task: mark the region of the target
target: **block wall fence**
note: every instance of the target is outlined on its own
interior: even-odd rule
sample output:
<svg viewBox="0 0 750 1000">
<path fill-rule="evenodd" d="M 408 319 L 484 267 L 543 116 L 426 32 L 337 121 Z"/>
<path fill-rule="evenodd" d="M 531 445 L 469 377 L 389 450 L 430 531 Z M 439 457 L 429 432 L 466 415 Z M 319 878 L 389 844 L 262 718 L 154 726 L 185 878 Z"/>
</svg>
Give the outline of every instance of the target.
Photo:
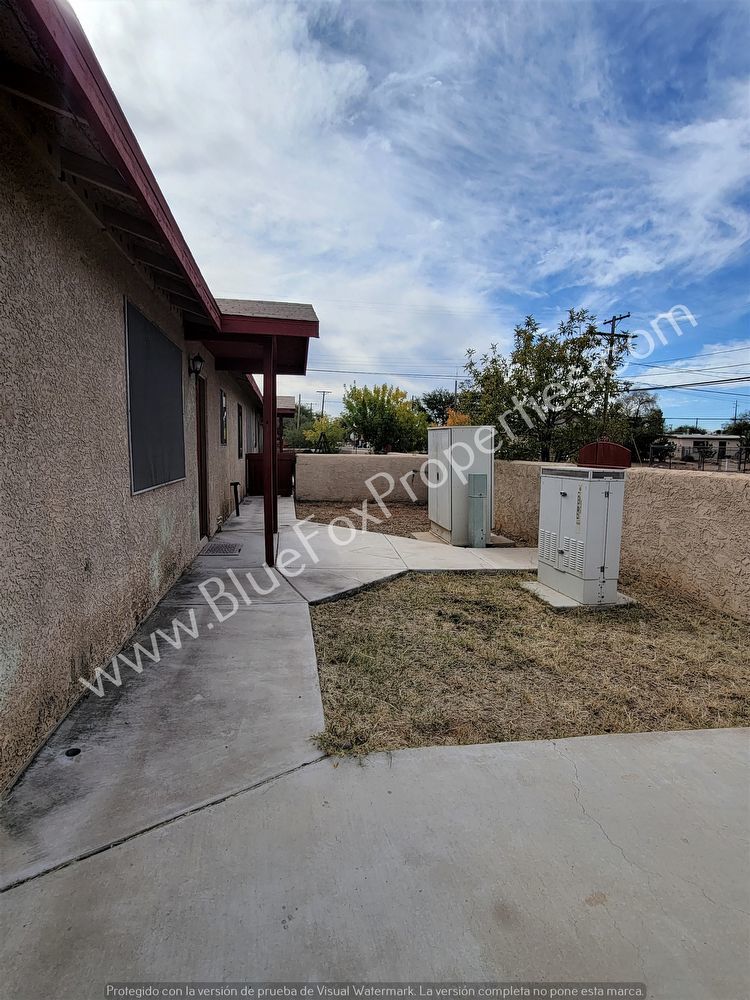
<svg viewBox="0 0 750 1000">
<path fill-rule="evenodd" d="M 730 473 L 632 468 L 626 474 L 622 554 L 622 568 L 660 585 L 694 596 L 710 606 L 750 621 L 750 476 Z M 409 502 L 411 498 L 399 481 L 404 474 L 421 504 L 427 503 L 427 489 L 418 472 L 426 455 L 367 455 L 299 455 L 297 461 L 296 495 L 300 501 L 359 503 L 372 497 L 365 484 L 368 478 L 380 474 L 375 486 L 384 494 L 386 487 L 385 472 L 397 483 L 387 502 Z M 494 529 L 526 545 L 536 545 L 539 509 L 540 469 L 556 463 L 495 461 Z"/>
</svg>

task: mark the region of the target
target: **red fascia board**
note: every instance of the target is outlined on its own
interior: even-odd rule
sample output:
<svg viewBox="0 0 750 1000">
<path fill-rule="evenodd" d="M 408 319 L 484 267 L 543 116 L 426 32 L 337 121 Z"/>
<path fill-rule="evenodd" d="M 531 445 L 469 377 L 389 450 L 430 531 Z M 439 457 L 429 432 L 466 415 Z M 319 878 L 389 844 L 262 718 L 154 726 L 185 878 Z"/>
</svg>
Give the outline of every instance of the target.
<svg viewBox="0 0 750 1000">
<path fill-rule="evenodd" d="M 262 404 L 262 394 L 260 389 L 257 383 L 254 378 L 252 374 L 246 374 L 246 379 L 249 384 L 251 391 L 255 396 L 257 398 L 258 402 Z"/>
<path fill-rule="evenodd" d="M 135 192 L 143 208 L 181 265 L 196 295 L 218 330 L 221 325 L 219 309 L 185 241 L 121 108 L 75 15 L 66 3 L 55 0 L 16 0 L 20 9 L 38 35 L 50 59 L 60 73 L 63 84 L 71 89 L 74 99 L 102 145 L 104 151 Z"/>
<path fill-rule="evenodd" d="M 221 313 L 221 333 L 234 334 L 249 334 L 263 336 L 273 336 L 307 338 L 319 338 L 319 322 L 311 320 L 288 319 L 269 317 L 254 317 Z"/>
</svg>

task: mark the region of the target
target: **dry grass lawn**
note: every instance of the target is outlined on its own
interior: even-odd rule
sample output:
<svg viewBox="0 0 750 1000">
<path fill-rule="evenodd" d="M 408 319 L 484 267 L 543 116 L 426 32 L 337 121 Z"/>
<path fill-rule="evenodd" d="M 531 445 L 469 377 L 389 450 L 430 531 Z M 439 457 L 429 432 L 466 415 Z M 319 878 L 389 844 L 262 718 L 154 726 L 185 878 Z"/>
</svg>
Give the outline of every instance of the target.
<svg viewBox="0 0 750 1000">
<path fill-rule="evenodd" d="M 393 504 L 387 506 L 392 517 L 386 519 L 374 500 L 368 503 L 367 512 L 369 517 L 378 519 L 381 523 L 377 524 L 370 519 L 365 526 L 361 513 L 361 505 L 340 503 L 319 503 L 294 501 L 297 515 L 301 520 L 310 517 L 317 523 L 327 524 L 340 517 L 345 517 L 352 521 L 355 528 L 393 535 L 410 537 L 414 531 L 429 531 L 430 524 L 426 507 L 411 503 Z M 353 507 L 360 512 L 359 516 L 351 511 Z"/>
<path fill-rule="evenodd" d="M 591 734 L 736 726 L 750 724 L 750 648 L 747 625 L 715 612 L 686 597 L 670 595 L 630 578 L 623 587 L 640 605 L 609 611 L 554 612 L 518 586 L 528 576 L 444 573 L 422 575 L 412 574 L 348 598 L 311 608 L 327 727 L 317 739 L 322 749 L 333 754 L 362 754 L 399 748 L 568 737 Z"/>
</svg>

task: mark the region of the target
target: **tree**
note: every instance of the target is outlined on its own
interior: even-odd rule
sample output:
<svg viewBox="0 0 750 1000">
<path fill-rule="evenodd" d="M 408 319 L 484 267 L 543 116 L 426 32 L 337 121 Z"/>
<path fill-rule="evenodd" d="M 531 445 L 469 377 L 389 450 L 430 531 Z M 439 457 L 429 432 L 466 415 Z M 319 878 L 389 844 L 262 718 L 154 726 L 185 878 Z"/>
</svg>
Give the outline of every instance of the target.
<svg viewBox="0 0 750 1000">
<path fill-rule="evenodd" d="M 744 446 L 750 446 L 750 410 L 740 413 L 736 418 L 724 425 L 722 432 L 729 435 L 739 435 Z"/>
<path fill-rule="evenodd" d="M 668 440 L 664 437 L 652 442 L 649 451 L 649 458 L 657 462 L 663 462 L 667 461 L 674 455 L 676 448 L 674 442 Z"/>
<path fill-rule="evenodd" d="M 323 415 L 316 417 L 311 426 L 304 430 L 304 437 L 308 445 L 317 446 L 322 434 L 329 450 L 338 451 L 346 436 L 346 430 L 340 419 L 335 419 Z"/>
<path fill-rule="evenodd" d="M 502 455 L 513 458 L 566 459 L 576 454 L 581 445 L 601 434 L 601 412 L 608 378 L 611 398 L 620 395 L 625 386 L 615 375 L 626 348 L 624 341 L 618 341 L 614 349 L 613 372 L 607 370 L 602 342 L 596 335 L 595 317 L 584 309 L 571 309 L 556 331 L 544 331 L 532 315 L 515 329 L 513 349 L 506 360 L 492 344 L 489 353 L 478 360 L 474 351 L 469 352 L 467 365 L 468 383 L 462 391 L 462 408 L 467 409 L 474 422 L 494 424 L 499 430 Z M 611 440 L 620 440 L 628 434 L 628 421 L 615 414 L 608 423 L 607 432 Z"/>
<path fill-rule="evenodd" d="M 465 426 L 470 425 L 470 419 L 469 415 L 461 412 L 450 407 L 448 410 L 448 416 L 446 422 L 446 426 Z"/>
<path fill-rule="evenodd" d="M 442 388 L 438 388 L 423 394 L 420 401 L 421 405 L 427 416 L 429 423 L 439 426 L 447 425 L 449 411 L 455 404 L 455 397 L 452 391 Z"/>
<path fill-rule="evenodd" d="M 303 404 L 298 406 L 299 420 L 299 428 L 297 428 L 297 413 L 293 416 L 285 417 L 283 425 L 283 437 L 286 445 L 291 448 L 304 448 L 310 446 L 304 432 L 312 427 L 317 417 L 312 408 Z"/>
<path fill-rule="evenodd" d="M 648 458 L 651 444 L 664 437 L 665 427 L 663 413 L 658 404 L 656 395 L 646 390 L 638 390 L 621 395 L 615 402 L 612 409 L 613 416 L 620 414 L 625 418 L 626 426 L 619 432 L 624 435 L 623 443 L 634 449 L 636 459 L 643 461 Z"/>
<path fill-rule="evenodd" d="M 343 401 L 344 407 L 341 420 L 346 430 L 354 433 L 359 438 L 368 442 L 376 453 L 384 453 L 388 451 L 422 451 L 426 449 L 427 429 L 427 416 L 420 407 L 407 399 L 407 393 L 399 388 L 384 384 L 372 388 L 353 385 L 346 388 Z"/>
<path fill-rule="evenodd" d="M 707 429 L 694 425 L 681 425 L 673 430 L 669 433 L 674 434 L 691 434 L 695 435 L 700 434 L 706 434 L 708 433 Z"/>
</svg>

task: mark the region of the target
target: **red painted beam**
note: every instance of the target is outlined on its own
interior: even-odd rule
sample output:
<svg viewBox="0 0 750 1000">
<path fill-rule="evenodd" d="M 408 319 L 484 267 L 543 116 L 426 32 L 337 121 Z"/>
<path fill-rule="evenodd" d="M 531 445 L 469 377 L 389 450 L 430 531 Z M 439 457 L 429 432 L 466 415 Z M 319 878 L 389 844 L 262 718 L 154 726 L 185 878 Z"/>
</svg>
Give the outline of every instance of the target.
<svg viewBox="0 0 750 1000">
<path fill-rule="evenodd" d="M 51 0 L 15 0 L 20 11 L 26 17 L 59 75 L 59 79 L 71 93 L 75 106 L 80 109 L 101 144 L 106 157 L 133 189 L 147 215 L 179 262 L 199 300 L 218 330 L 222 324 L 219 309 L 186 243 L 120 106 L 73 11 L 68 5 Z"/>
<path fill-rule="evenodd" d="M 221 314 L 221 333 L 226 334 L 251 334 L 265 336 L 298 337 L 319 337 L 319 322 L 311 320 L 287 319 L 268 317 L 254 317 L 225 314 Z"/>
<path fill-rule="evenodd" d="M 276 343 L 274 338 L 269 338 L 264 345 L 263 384 L 263 481 L 265 560 L 268 566 L 273 567 L 275 563 L 274 513 L 274 471 L 276 450 L 275 421 L 275 413 L 273 404 L 274 390 L 276 379 Z"/>
</svg>

